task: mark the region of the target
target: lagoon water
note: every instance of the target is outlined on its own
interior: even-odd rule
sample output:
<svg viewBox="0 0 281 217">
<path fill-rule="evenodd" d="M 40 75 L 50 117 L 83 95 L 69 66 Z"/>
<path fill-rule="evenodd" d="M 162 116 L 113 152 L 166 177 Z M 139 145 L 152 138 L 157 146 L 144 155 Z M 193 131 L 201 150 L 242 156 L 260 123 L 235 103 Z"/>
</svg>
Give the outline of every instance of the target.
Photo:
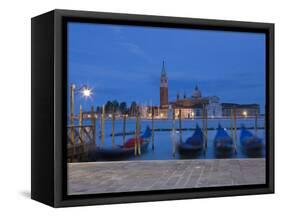
<svg viewBox="0 0 281 217">
<path fill-rule="evenodd" d="M 265 149 L 258 153 L 245 153 L 240 145 L 240 129 L 237 130 L 237 153 L 225 156 L 218 156 L 215 151 L 213 145 L 213 141 L 217 130 L 208 130 L 208 140 L 206 152 L 202 152 L 195 155 L 180 155 L 177 151 L 173 152 L 175 149 L 175 143 L 179 142 L 180 135 L 178 131 L 174 132 L 170 131 L 155 131 L 154 144 L 154 150 L 152 150 L 152 141 L 149 145 L 147 151 L 140 156 L 132 156 L 121 160 L 161 160 L 184 159 L 204 159 L 227 158 L 242 158 L 265 157 Z M 104 147 L 112 147 L 112 139 L 111 135 L 112 131 L 112 120 L 105 120 L 105 140 Z M 217 128 L 219 122 L 225 129 L 230 127 L 230 119 L 208 119 L 208 128 Z M 154 129 L 172 129 L 174 123 L 170 120 L 154 120 Z M 202 124 L 202 119 L 186 119 L 182 121 L 182 128 L 195 128 L 197 123 L 201 128 Z M 237 128 L 240 128 L 243 123 L 246 127 L 250 127 L 254 128 L 255 124 L 255 118 L 242 118 L 237 120 Z M 134 119 L 128 119 L 126 123 L 126 132 L 133 132 L 136 124 Z M 115 122 L 115 134 L 122 133 L 123 121 L 117 119 Z M 141 120 L 141 132 L 143 132 L 147 126 L 151 127 L 151 120 Z M 193 134 L 194 130 L 186 130 L 182 132 L 182 137 L 184 141 Z M 100 123 L 97 119 L 97 145 L 101 145 L 100 134 Z M 258 129 L 257 134 L 265 142 L 265 129 Z M 264 118 L 262 117 L 258 119 L 258 128 L 264 128 Z M 115 136 L 115 144 L 122 144 L 122 135 L 120 136 Z M 179 123 L 176 119 L 174 127 L 179 128 Z M 132 135 L 126 135 L 126 139 L 134 137 Z M 88 124 L 91 122 L 87 121 L 83 124 Z M 231 135 L 231 130 L 226 131 Z M 254 133 L 255 133 L 255 130 L 249 130 Z"/>
</svg>

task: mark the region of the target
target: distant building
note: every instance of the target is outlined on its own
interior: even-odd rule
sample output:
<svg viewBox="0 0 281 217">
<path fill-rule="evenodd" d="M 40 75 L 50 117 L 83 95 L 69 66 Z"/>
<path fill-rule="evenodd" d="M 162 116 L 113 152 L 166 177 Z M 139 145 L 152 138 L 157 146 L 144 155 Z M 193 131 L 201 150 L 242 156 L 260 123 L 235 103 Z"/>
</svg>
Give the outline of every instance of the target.
<svg viewBox="0 0 281 217">
<path fill-rule="evenodd" d="M 212 97 L 208 97 L 209 101 L 209 102 L 206 107 L 208 115 L 208 117 L 221 117 L 222 115 L 222 107 L 219 101 L 220 101 L 219 97 L 215 96 L 210 96 Z"/>
<path fill-rule="evenodd" d="M 177 114 L 181 109 L 182 117 L 183 118 L 191 118 L 198 117 L 202 116 L 202 113 L 204 106 L 207 111 L 208 116 L 213 117 L 221 117 L 222 113 L 221 106 L 219 102 L 219 98 L 216 96 L 206 97 L 202 97 L 202 93 L 197 85 L 196 86 L 191 96 L 192 97 L 186 97 L 185 93 L 182 99 L 178 93 L 176 100 L 170 103 Z"/>
<path fill-rule="evenodd" d="M 140 108 L 140 112 L 141 118 L 148 118 L 148 119 L 152 118 L 152 110 L 154 114 L 153 115 L 155 119 L 160 119 L 167 118 L 168 116 L 169 109 L 167 108 L 162 108 L 159 106 L 145 106 L 141 105 Z"/>
<path fill-rule="evenodd" d="M 235 112 L 238 117 L 252 117 L 260 114 L 260 106 L 257 104 L 244 104 L 226 103 L 222 103 L 222 112 L 223 116 L 231 116 L 231 109 L 233 112 L 235 108 Z"/>
<path fill-rule="evenodd" d="M 163 62 L 162 69 L 160 79 L 160 108 L 166 108 L 167 110 L 168 106 L 168 80 L 165 68 L 165 64 L 163 60 Z"/>
</svg>

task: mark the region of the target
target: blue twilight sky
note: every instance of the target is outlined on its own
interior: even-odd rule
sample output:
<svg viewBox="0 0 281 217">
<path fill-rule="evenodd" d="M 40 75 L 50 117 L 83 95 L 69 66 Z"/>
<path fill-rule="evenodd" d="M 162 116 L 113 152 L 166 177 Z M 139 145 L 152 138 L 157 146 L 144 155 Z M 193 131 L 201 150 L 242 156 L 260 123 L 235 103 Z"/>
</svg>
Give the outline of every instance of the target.
<svg viewBox="0 0 281 217">
<path fill-rule="evenodd" d="M 70 22 L 68 26 L 68 85 L 74 82 L 77 86 L 86 84 L 93 88 L 94 96 L 86 100 L 76 95 L 75 107 L 76 112 L 80 103 L 85 109 L 89 109 L 92 104 L 96 106 L 104 104 L 109 100 L 126 101 L 128 105 L 133 101 L 144 104 L 159 104 L 159 86 L 162 61 L 165 60 L 169 89 L 169 101 L 175 100 L 177 92 L 190 96 L 196 84 L 199 86 L 203 96 L 210 96 L 215 95 L 219 97 L 221 102 L 245 103 L 260 103 L 262 113 L 264 111 L 265 101 L 265 34 L 261 33 L 251 33 L 169 28 L 147 27 L 102 24 L 78 23 Z"/>
</svg>

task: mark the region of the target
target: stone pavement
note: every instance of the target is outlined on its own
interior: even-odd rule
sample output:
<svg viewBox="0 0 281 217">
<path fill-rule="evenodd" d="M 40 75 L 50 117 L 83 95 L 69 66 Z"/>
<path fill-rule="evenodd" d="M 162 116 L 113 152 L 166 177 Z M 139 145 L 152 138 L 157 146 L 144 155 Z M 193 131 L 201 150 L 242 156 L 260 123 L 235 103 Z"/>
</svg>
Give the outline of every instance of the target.
<svg viewBox="0 0 281 217">
<path fill-rule="evenodd" d="M 138 191 L 170 189 L 193 188 L 205 187 L 238 185 L 261 184 L 265 184 L 265 159 L 223 159 L 201 160 L 188 160 L 142 161 L 106 162 L 74 163 L 68 163 L 68 192 L 70 195 L 104 193 L 115 192 Z"/>
</svg>

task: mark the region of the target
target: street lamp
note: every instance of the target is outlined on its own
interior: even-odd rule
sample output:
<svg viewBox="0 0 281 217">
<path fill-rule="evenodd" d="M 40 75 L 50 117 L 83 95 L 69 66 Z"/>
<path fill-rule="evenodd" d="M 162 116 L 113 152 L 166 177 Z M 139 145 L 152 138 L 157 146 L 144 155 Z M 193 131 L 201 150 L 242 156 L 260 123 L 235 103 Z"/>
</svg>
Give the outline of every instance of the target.
<svg viewBox="0 0 281 217">
<path fill-rule="evenodd" d="M 71 84 L 70 87 L 70 117 L 71 135 L 71 140 L 74 145 L 75 143 L 75 138 L 74 119 L 74 99 L 75 93 L 79 93 L 82 94 L 83 97 L 87 98 L 91 96 L 92 94 L 92 92 L 90 88 L 86 85 L 82 85 L 81 87 L 77 88 L 76 87 L 74 84 Z M 82 137 L 81 132 L 82 132 L 83 116 L 82 110 L 82 106 L 80 104 L 79 126 L 80 124 L 79 131 L 79 135 L 81 139 Z M 73 151 L 74 155 L 76 153 L 75 148 Z"/>
<path fill-rule="evenodd" d="M 92 95 L 92 89 L 88 87 L 90 86 L 84 85 L 80 86 L 82 87 L 76 88 L 75 84 L 71 84 L 70 89 L 70 125 L 73 126 L 74 124 L 74 95 L 80 92 L 81 95 L 82 93 L 82 96 L 86 98 L 86 99 Z"/>
<path fill-rule="evenodd" d="M 247 111 L 243 111 L 243 116 L 246 117 L 247 117 L 248 113 L 247 115 Z"/>
<path fill-rule="evenodd" d="M 84 96 L 86 98 L 90 97 L 92 94 L 92 90 L 87 86 L 83 86 L 81 89 L 82 96 Z"/>
</svg>

